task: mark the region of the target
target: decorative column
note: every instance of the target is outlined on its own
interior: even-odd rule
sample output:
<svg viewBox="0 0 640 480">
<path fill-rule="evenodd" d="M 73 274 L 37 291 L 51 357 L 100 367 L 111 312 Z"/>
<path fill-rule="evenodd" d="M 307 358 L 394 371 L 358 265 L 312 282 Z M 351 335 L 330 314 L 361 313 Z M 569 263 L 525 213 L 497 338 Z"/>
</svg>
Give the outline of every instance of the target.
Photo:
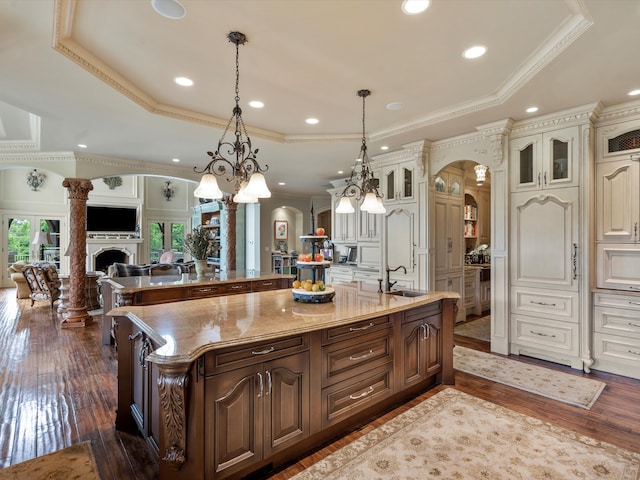
<svg viewBox="0 0 640 480">
<path fill-rule="evenodd" d="M 68 189 L 70 202 L 70 241 L 68 252 L 70 258 L 69 299 L 67 310 L 67 314 L 63 320 L 62 327 L 84 327 L 92 322 L 91 316 L 87 313 L 86 300 L 86 232 L 85 228 L 86 220 L 86 205 L 88 198 L 88 194 L 93 188 L 91 181 L 86 179 L 65 178 L 62 185 Z"/>
<path fill-rule="evenodd" d="M 223 205 L 224 204 L 226 213 L 221 220 L 221 235 L 224 235 L 224 240 L 221 244 L 225 246 L 224 252 L 226 269 L 228 271 L 236 271 L 236 222 L 237 204 L 233 200 L 233 196 L 225 196 L 222 200 Z"/>
</svg>

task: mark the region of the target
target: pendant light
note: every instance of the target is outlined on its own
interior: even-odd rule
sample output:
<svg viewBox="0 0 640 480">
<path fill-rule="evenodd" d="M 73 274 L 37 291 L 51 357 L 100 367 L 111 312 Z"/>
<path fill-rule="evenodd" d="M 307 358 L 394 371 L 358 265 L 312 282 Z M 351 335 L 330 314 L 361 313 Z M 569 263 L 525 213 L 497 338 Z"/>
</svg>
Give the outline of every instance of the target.
<svg viewBox="0 0 640 480">
<path fill-rule="evenodd" d="M 252 150 L 251 140 L 246 131 L 239 102 L 239 45 L 246 43 L 247 39 L 242 32 L 231 32 L 226 36 L 236 47 L 236 64 L 235 105 L 232 114 L 220 140 L 216 152 L 206 152 L 213 159 L 201 170 L 193 169 L 197 173 L 203 173 L 201 181 L 193 195 L 200 198 L 221 199 L 224 195 L 218 184 L 216 176 L 225 177 L 227 181 L 234 184 L 234 192 L 233 201 L 237 203 L 257 203 L 258 199 L 271 197 L 271 193 L 267 187 L 263 172 L 268 171 L 268 166 L 262 168 L 257 161 L 256 156 L 258 149 Z M 233 121 L 235 128 L 233 140 L 224 140 Z M 230 155 L 230 159 L 225 158 L 222 154 L 223 150 Z"/>
<path fill-rule="evenodd" d="M 382 198 L 378 190 L 379 179 L 375 178 L 369 160 L 367 152 L 365 121 L 365 100 L 371 93 L 369 90 L 363 89 L 357 92 L 357 95 L 362 98 L 362 141 L 359 156 L 356 161 L 346 185 L 340 194 L 336 195 L 341 198 L 339 204 L 336 209 L 336 213 L 353 213 L 355 210 L 350 198 L 354 198 L 357 202 L 363 198 L 363 202 L 359 210 L 371 213 L 386 213 L 386 210 L 382 202 Z"/>
</svg>

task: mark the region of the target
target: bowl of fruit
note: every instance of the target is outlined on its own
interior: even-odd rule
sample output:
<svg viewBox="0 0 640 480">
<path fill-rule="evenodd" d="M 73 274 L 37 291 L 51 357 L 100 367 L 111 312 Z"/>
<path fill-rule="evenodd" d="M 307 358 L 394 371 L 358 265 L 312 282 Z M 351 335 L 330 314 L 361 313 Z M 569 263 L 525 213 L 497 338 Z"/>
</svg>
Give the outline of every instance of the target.
<svg viewBox="0 0 640 480">
<path fill-rule="evenodd" d="M 321 281 L 313 282 L 309 279 L 301 281 L 296 279 L 293 283 L 293 297 L 295 301 L 306 303 L 326 303 L 331 301 L 335 295 L 335 290 L 332 288 L 327 286 Z"/>
</svg>

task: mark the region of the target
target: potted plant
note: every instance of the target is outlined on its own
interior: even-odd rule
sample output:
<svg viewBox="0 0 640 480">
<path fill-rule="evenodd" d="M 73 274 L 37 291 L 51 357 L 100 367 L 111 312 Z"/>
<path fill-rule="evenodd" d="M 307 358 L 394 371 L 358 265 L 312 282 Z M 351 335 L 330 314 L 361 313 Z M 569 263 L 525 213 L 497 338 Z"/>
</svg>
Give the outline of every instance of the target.
<svg viewBox="0 0 640 480">
<path fill-rule="evenodd" d="M 185 237 L 184 246 L 184 251 L 191 255 L 195 262 L 196 272 L 198 277 L 204 277 L 207 266 L 207 258 L 214 253 L 214 238 L 212 232 L 199 226 L 192 230 L 192 232 Z"/>
</svg>

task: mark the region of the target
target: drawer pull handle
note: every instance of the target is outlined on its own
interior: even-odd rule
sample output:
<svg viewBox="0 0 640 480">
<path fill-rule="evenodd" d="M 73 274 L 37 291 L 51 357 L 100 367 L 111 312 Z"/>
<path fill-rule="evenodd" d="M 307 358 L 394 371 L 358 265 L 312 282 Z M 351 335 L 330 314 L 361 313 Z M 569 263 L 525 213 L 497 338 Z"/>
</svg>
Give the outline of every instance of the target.
<svg viewBox="0 0 640 480">
<path fill-rule="evenodd" d="M 354 400 L 365 397 L 374 392 L 374 387 L 372 386 L 370 386 L 368 390 L 361 393 L 357 395 L 352 394 L 348 397 L 353 400 Z"/>
<path fill-rule="evenodd" d="M 628 325 L 631 326 L 636 327 L 640 327 L 640 324 L 631 322 L 628 322 Z"/>
<path fill-rule="evenodd" d="M 374 350 L 372 349 L 371 348 L 368 352 L 362 355 L 357 357 L 351 356 L 350 355 L 349 360 L 354 361 L 364 359 L 370 356 L 374 353 Z"/>
<path fill-rule="evenodd" d="M 252 355 L 264 355 L 272 352 L 276 349 L 272 346 L 267 349 L 259 351 L 251 351 Z"/>
<path fill-rule="evenodd" d="M 259 381 L 259 391 L 257 395 L 257 398 L 261 398 L 264 390 L 263 378 L 261 373 L 257 373 L 257 374 Z"/>
<path fill-rule="evenodd" d="M 260 285 L 265 286 L 272 286 L 273 284 L 273 282 L 264 282 Z"/>
<path fill-rule="evenodd" d="M 556 335 L 551 335 L 540 332 L 535 332 L 537 331 L 530 330 L 530 333 L 536 335 L 545 337 L 556 338 Z"/>
<path fill-rule="evenodd" d="M 634 305 L 640 305 L 640 302 L 633 301 L 629 301 L 629 304 Z"/>
<path fill-rule="evenodd" d="M 268 369 L 266 372 L 267 378 L 267 387 L 266 396 L 269 396 L 271 392 L 272 386 L 272 380 L 271 373 Z"/>
<path fill-rule="evenodd" d="M 634 286 L 629 286 L 630 289 L 635 290 L 640 290 L 640 287 Z"/>
<path fill-rule="evenodd" d="M 246 286 L 242 285 L 232 285 L 231 288 L 232 289 L 236 290 L 238 289 L 242 289 Z"/>
<path fill-rule="evenodd" d="M 628 353 L 630 353 L 634 355 L 640 356 L 640 352 L 637 352 L 632 350 L 628 350 Z"/>
<path fill-rule="evenodd" d="M 365 330 L 370 328 L 374 326 L 374 324 L 370 322 L 369 324 L 362 327 L 350 327 L 349 330 L 351 332 Z"/>
<path fill-rule="evenodd" d="M 548 306 L 555 307 L 556 305 L 556 303 L 548 303 L 544 302 L 536 301 L 531 300 L 530 303 L 532 304 L 544 306 Z"/>
<path fill-rule="evenodd" d="M 196 292 L 201 293 L 207 293 L 212 291 L 214 289 L 210 288 L 200 288 L 196 290 Z"/>
</svg>

